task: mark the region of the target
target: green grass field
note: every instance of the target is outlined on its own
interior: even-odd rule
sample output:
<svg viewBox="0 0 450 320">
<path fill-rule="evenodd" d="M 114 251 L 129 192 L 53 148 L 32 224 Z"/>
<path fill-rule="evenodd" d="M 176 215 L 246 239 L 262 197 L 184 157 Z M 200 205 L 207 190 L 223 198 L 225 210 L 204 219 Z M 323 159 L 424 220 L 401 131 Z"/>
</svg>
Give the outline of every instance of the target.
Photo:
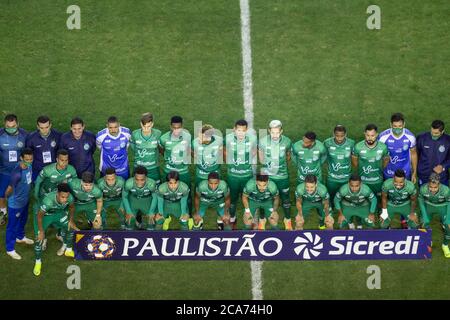
<svg viewBox="0 0 450 320">
<path fill-rule="evenodd" d="M 18 115 L 22 127 L 33 131 L 36 117 L 44 113 L 51 117 L 56 128 L 66 131 L 73 116 L 81 116 L 87 123 L 87 129 L 96 132 L 104 127 L 107 117 L 114 114 L 129 128 L 137 129 L 141 112 L 152 112 L 155 116 L 155 127 L 163 131 L 168 130 L 170 116 L 178 114 L 184 117 L 186 128 L 192 131 L 194 120 L 209 122 L 224 132 L 239 118 L 243 118 L 241 38 L 239 1 L 211 0 L 166 1 L 147 0 L 49 1 L 3 0 L 0 4 L 0 26 L 3 44 L 0 50 L 0 107 L 3 115 L 13 112 Z M 255 129 L 265 128 L 271 119 L 281 119 L 286 133 L 295 142 L 308 130 L 315 130 L 320 140 L 328 138 L 337 122 L 346 125 L 352 138 L 362 140 L 364 125 L 372 121 L 385 130 L 392 112 L 404 112 L 407 127 L 415 133 L 427 130 L 436 117 L 450 123 L 450 70 L 447 62 L 450 43 L 448 14 L 450 3 L 445 0 L 424 2 L 418 0 L 376 1 L 381 8 L 382 30 L 367 30 L 366 25 L 368 0 L 327 1 L 323 0 L 250 0 L 253 71 Z M 33 275 L 34 253 L 32 247 L 16 246 L 23 259 L 15 262 L 4 253 L 5 225 L 0 230 L 0 273 L 2 277 L 0 299 L 252 299 L 250 262 L 185 261 L 181 262 L 75 262 L 55 256 L 59 245 L 51 232 L 49 247 L 43 257 L 42 275 L 38 278 Z M 353 261 L 263 262 L 263 294 L 265 299 L 450 299 L 449 265 L 440 248 L 442 234 L 438 222 L 433 221 L 433 258 L 429 261 Z M 82 290 L 68 290 L 66 268 L 72 264 L 81 266 Z M 374 263 L 381 268 L 382 290 L 368 290 L 366 268 Z M 67 30 L 67 6 L 77 4 L 81 9 L 81 30 Z M 206 227 L 214 229 L 214 217 L 210 216 Z M 32 224 L 29 220 L 26 234 L 32 237 Z M 308 228 L 317 228 L 317 220 L 307 223 Z M 295 180 L 295 169 L 290 167 L 292 186 Z"/>
</svg>

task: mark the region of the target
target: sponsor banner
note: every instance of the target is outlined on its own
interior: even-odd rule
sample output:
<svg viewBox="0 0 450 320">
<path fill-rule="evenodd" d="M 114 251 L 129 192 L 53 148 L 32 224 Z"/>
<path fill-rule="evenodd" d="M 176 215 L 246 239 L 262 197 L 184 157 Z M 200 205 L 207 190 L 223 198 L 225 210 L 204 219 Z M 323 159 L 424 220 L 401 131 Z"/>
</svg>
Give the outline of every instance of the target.
<svg viewBox="0 0 450 320">
<path fill-rule="evenodd" d="M 75 232 L 75 258 L 81 260 L 362 260 L 395 259 L 431 259 L 431 230 L 420 230 L 347 230 L 325 231 L 318 230 L 298 231 L 159 231 L 81 231 Z"/>
</svg>

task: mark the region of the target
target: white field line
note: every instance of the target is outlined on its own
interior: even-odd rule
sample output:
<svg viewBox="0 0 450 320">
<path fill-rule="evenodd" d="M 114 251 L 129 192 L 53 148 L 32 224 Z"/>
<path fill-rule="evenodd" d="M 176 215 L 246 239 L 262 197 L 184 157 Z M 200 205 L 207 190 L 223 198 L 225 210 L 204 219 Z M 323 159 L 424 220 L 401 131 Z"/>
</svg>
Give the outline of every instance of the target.
<svg viewBox="0 0 450 320">
<path fill-rule="evenodd" d="M 240 0 L 241 28 L 242 54 L 243 80 L 243 98 L 245 114 L 245 118 L 249 125 L 249 128 L 253 128 L 254 117 L 253 108 L 253 93 L 252 70 L 251 45 L 250 30 L 250 19 L 249 0 Z M 263 300 L 262 283 L 262 261 L 251 261 L 250 264 L 251 269 L 252 291 L 252 296 L 253 300 Z"/>
</svg>

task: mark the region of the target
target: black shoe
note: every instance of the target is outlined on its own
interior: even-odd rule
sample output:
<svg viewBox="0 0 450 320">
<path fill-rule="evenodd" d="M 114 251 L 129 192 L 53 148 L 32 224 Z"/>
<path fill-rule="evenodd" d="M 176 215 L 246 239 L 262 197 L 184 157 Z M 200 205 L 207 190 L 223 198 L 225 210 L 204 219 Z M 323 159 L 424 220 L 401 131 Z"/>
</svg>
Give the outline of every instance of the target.
<svg viewBox="0 0 450 320">
<path fill-rule="evenodd" d="M 222 222 L 218 223 L 217 224 L 217 230 L 222 230 L 220 231 L 224 230 L 224 223 Z"/>
</svg>

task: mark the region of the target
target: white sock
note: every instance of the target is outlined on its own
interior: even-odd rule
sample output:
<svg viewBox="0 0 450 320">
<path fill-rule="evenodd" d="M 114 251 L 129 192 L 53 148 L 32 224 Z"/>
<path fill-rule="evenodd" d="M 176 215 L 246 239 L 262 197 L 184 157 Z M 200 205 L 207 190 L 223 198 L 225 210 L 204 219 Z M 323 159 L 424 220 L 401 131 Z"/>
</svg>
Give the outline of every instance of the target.
<svg viewBox="0 0 450 320">
<path fill-rule="evenodd" d="M 230 217 L 230 222 L 233 223 L 236 221 L 236 217 Z"/>
<path fill-rule="evenodd" d="M 70 247 L 71 248 L 66 248 L 66 251 L 70 251 L 74 250 Z"/>
<path fill-rule="evenodd" d="M 41 261 L 41 259 L 36 259 L 35 261 L 36 263 L 40 263 Z"/>
<path fill-rule="evenodd" d="M 7 209 L 5 208 L 0 208 L 0 212 L 4 214 L 5 215 L 6 215 Z"/>
</svg>

